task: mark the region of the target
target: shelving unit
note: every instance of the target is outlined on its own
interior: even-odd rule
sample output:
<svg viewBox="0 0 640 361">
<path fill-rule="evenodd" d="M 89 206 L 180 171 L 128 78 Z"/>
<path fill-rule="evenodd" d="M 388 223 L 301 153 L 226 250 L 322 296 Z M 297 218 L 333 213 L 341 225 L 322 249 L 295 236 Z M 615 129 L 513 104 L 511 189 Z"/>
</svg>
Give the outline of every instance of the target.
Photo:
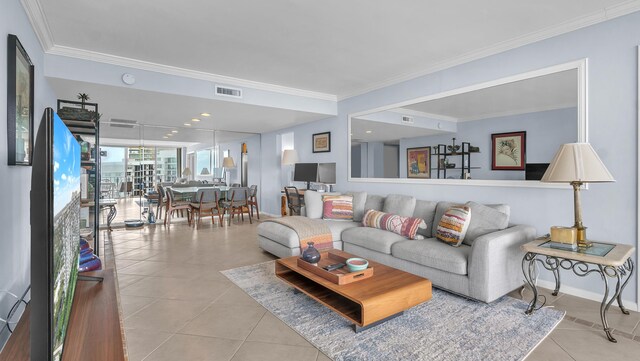
<svg viewBox="0 0 640 361">
<path fill-rule="evenodd" d="M 453 171 L 460 170 L 460 179 L 465 179 L 465 173 L 470 174 L 472 169 L 480 169 L 480 167 L 471 167 L 471 153 L 480 153 L 476 151 L 472 152 L 470 150 L 471 146 L 469 142 L 462 142 L 459 150 L 456 150 L 455 138 L 453 138 L 452 145 L 448 146 L 444 144 L 438 144 L 434 155 L 437 159 L 437 167 L 431 169 L 436 171 L 437 178 L 447 178 L 447 171 Z M 448 160 L 453 157 L 459 157 L 461 164 L 451 168 L 447 168 Z"/>
<path fill-rule="evenodd" d="M 99 144 L 99 121 L 98 104 L 64 100 L 58 99 L 57 104 L 57 113 L 75 137 L 79 137 L 84 141 L 89 143 L 88 149 L 81 154 L 81 166 L 82 170 L 81 181 L 81 235 L 93 240 L 93 247 L 95 255 L 100 256 L 99 228 L 100 218 L 99 201 L 100 197 L 100 167 Z"/>
</svg>

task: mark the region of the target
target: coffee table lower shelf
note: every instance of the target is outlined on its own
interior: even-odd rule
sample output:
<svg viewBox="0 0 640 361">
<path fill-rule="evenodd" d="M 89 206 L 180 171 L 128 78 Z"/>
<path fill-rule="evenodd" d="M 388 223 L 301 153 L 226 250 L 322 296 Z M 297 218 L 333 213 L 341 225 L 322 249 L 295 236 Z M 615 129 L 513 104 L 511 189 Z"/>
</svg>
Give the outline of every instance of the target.
<svg viewBox="0 0 640 361">
<path fill-rule="evenodd" d="M 366 289 L 370 287 L 377 288 L 375 284 L 368 282 L 374 280 L 376 276 L 368 280 L 360 281 L 354 284 L 339 286 L 331 283 L 307 271 L 297 268 L 285 259 L 275 261 L 275 273 L 277 277 L 293 287 L 295 292 L 302 292 L 326 307 L 353 323 L 355 332 L 359 332 L 382 323 L 403 314 L 404 310 L 431 299 L 431 281 L 416 276 L 416 281 L 397 288 L 390 289 L 383 293 L 370 294 Z M 351 294 L 359 294 L 363 297 L 347 297 Z M 393 269 L 393 271 L 404 272 Z"/>
</svg>

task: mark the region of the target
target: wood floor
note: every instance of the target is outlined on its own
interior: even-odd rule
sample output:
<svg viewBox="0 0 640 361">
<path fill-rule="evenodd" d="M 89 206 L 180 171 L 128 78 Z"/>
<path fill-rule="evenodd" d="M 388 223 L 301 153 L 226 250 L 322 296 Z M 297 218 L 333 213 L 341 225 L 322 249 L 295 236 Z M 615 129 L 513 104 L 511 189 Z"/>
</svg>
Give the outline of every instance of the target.
<svg viewBox="0 0 640 361">
<path fill-rule="evenodd" d="M 256 223 L 235 223 L 228 227 L 212 226 L 210 222 L 203 222 L 201 229 L 195 230 L 182 222 L 166 227 L 159 225 L 136 230 L 117 229 L 112 232 L 104 232 L 104 239 L 113 244 L 113 253 L 105 257 L 115 256 L 130 361 L 149 360 L 255 360 L 302 361 L 329 360 L 323 354 L 220 274 L 222 270 L 271 260 L 275 257 L 261 251 L 256 244 Z M 553 297 L 546 291 L 550 306 L 567 311 L 567 317 L 532 353 L 526 360 L 581 360 L 640 360 L 640 314 L 634 311 L 628 316 L 622 315 L 617 306 L 610 309 L 609 324 L 616 329 L 618 344 L 610 343 L 598 325 L 600 321 L 598 315 L 599 303 L 563 294 Z M 594 275 L 594 282 L 600 282 L 600 278 Z"/>
</svg>

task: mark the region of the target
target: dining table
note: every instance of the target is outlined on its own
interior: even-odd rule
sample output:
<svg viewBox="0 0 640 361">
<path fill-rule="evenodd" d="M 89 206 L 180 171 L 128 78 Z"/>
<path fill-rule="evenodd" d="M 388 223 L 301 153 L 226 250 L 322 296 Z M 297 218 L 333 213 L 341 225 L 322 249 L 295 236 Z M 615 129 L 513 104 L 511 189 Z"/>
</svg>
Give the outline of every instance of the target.
<svg viewBox="0 0 640 361">
<path fill-rule="evenodd" d="M 182 199 L 192 199 L 195 195 L 200 189 L 212 189 L 216 188 L 220 190 L 220 198 L 222 199 L 226 198 L 227 193 L 231 187 L 227 186 L 203 186 L 181 187 L 177 187 L 167 186 L 166 188 L 171 188 L 176 195 L 180 195 Z"/>
</svg>

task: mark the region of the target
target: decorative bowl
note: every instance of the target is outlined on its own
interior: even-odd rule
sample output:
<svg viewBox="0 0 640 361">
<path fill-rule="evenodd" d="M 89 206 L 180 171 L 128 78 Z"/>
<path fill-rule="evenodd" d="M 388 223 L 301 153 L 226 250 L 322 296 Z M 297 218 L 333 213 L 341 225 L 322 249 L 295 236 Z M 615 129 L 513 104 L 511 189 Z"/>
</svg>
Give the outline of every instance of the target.
<svg viewBox="0 0 640 361">
<path fill-rule="evenodd" d="M 368 268 L 368 261 L 364 259 L 360 258 L 351 258 L 347 259 L 346 264 L 350 272 L 355 272 L 364 270 Z"/>
</svg>

